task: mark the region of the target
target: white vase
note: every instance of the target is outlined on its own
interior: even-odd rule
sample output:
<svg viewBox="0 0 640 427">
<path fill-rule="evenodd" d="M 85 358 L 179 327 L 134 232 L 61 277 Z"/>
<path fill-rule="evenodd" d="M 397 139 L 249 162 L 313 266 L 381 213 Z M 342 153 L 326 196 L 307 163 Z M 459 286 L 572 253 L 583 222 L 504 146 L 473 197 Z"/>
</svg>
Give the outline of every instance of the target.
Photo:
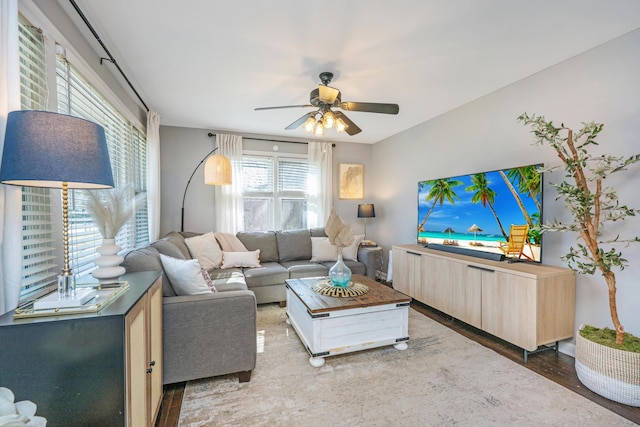
<svg viewBox="0 0 640 427">
<path fill-rule="evenodd" d="M 123 275 L 126 271 L 125 268 L 120 266 L 124 259 L 124 257 L 117 255 L 121 248 L 115 243 L 115 239 L 111 238 L 112 239 L 103 239 L 103 244 L 95 250 L 99 255 L 94 261 L 94 262 L 98 268 L 92 272 L 92 276 L 104 284 L 113 283 L 117 283 L 119 280 L 119 276 Z"/>
</svg>

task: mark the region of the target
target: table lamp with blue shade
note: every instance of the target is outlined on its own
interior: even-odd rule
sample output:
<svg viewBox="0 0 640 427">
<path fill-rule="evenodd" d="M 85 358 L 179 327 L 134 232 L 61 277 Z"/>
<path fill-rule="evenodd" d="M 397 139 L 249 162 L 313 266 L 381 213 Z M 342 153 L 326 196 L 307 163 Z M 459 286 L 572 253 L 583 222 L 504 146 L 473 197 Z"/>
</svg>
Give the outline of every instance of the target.
<svg viewBox="0 0 640 427">
<path fill-rule="evenodd" d="M 75 296 L 75 281 L 69 262 L 68 189 L 99 189 L 112 188 L 114 184 L 104 130 L 102 126 L 86 120 L 66 115 L 43 111 L 32 111 L 23 110 L 8 113 L 0 173 L 0 182 L 11 185 L 62 189 L 64 265 L 58 279 L 58 290 L 60 294 L 71 297 Z"/>
</svg>

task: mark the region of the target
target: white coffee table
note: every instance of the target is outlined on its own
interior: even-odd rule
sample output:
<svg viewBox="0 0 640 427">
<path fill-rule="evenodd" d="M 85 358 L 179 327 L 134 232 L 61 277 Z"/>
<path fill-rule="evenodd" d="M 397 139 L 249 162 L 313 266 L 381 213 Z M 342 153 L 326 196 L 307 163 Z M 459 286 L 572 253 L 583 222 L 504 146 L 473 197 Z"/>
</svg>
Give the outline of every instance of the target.
<svg viewBox="0 0 640 427">
<path fill-rule="evenodd" d="M 324 365 L 324 357 L 378 347 L 392 345 L 399 350 L 407 350 L 408 332 L 408 312 L 411 299 L 403 294 L 364 276 L 354 274 L 352 281 L 362 283 L 369 287 L 369 291 L 363 295 L 345 298 L 325 296 L 315 292 L 311 289 L 318 281 L 326 278 L 286 279 L 287 321 L 294 329 L 310 354 L 309 363 L 316 368 Z"/>
</svg>

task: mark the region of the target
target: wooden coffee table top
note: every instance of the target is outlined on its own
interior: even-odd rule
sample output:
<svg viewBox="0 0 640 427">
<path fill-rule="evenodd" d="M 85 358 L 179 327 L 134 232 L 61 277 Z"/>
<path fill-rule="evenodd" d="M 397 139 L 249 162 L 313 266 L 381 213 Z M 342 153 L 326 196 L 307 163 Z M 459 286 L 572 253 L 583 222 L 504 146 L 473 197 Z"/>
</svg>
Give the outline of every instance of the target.
<svg viewBox="0 0 640 427">
<path fill-rule="evenodd" d="M 362 275 L 352 275 L 352 282 L 358 282 L 363 284 L 370 288 L 368 292 L 362 295 L 351 297 L 334 297 L 322 295 L 312 290 L 312 288 L 318 281 L 324 279 L 318 277 L 312 278 L 290 279 L 286 280 L 286 285 L 302 302 L 311 314 L 329 311 L 351 309 L 355 308 L 389 304 L 406 303 L 410 303 L 411 298 L 391 288 Z"/>
</svg>

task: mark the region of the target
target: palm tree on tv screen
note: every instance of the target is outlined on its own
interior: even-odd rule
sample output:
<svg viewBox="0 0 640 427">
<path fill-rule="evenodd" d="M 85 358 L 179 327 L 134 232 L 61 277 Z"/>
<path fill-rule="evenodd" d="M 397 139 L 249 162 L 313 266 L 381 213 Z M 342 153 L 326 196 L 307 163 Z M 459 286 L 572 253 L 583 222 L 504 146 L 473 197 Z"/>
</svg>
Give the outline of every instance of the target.
<svg viewBox="0 0 640 427">
<path fill-rule="evenodd" d="M 461 181 L 448 178 L 445 179 L 429 180 L 421 182 L 419 184 L 421 188 L 425 186 L 431 186 L 427 195 L 425 201 L 433 200 L 433 204 L 418 227 L 418 231 L 424 231 L 423 227 L 429 217 L 435 208 L 436 204 L 442 206 L 445 200 L 454 205 L 456 200 L 459 200 L 459 197 L 452 188 L 465 184 Z"/>
<path fill-rule="evenodd" d="M 485 173 L 480 173 L 471 175 L 472 185 L 465 188 L 465 191 L 470 192 L 474 192 L 471 199 L 471 203 L 481 203 L 484 207 L 488 207 L 494 216 L 501 232 L 508 242 L 508 237 L 493 206 L 494 201 L 497 194 L 494 190 L 490 188 L 490 182 L 488 181 Z"/>
<path fill-rule="evenodd" d="M 541 211 L 540 199 L 541 187 L 541 176 L 536 165 L 531 165 L 508 170 L 507 175 L 512 182 L 517 182 L 519 192 L 523 194 L 528 193 L 530 198 L 531 198 L 536 206 L 538 212 Z"/>
<path fill-rule="evenodd" d="M 525 220 L 529 226 L 529 228 L 533 228 L 533 223 L 531 218 L 524 205 L 520 196 L 512 183 L 507 176 L 504 171 L 498 171 L 515 200 L 521 211 Z"/>
</svg>

